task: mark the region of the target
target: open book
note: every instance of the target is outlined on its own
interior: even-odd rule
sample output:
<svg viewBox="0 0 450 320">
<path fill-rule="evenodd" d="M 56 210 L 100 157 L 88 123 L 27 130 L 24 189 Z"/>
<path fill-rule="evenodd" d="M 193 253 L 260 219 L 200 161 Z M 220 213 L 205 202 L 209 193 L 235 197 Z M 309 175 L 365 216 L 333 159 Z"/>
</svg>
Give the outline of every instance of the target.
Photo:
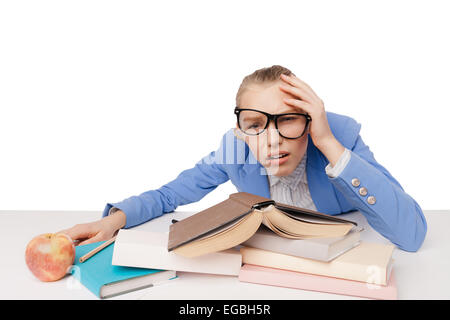
<svg viewBox="0 0 450 320">
<path fill-rule="evenodd" d="M 292 239 L 305 239 L 335 237 L 345 236 L 357 223 L 314 211 L 284 204 L 278 203 L 270 199 L 244 192 L 230 194 L 228 199 L 185 219 L 175 223 L 170 226 L 168 245 L 168 250 L 186 257 L 194 257 L 231 248 L 242 243 L 251 237 L 257 231 L 262 223 L 279 236 Z"/>
</svg>

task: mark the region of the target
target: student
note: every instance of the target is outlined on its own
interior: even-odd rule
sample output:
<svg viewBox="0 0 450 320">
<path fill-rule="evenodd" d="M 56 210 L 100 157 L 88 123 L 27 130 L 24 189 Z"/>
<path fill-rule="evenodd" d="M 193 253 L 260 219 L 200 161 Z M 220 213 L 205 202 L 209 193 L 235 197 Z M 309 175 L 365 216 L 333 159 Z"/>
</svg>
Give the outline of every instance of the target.
<svg viewBox="0 0 450 320">
<path fill-rule="evenodd" d="M 69 229 L 61 231 L 84 244 L 110 239 L 120 228 L 130 228 L 166 213 L 172 212 L 179 206 L 198 201 L 218 186 L 230 179 L 239 192 L 244 191 L 285 203 L 333 215 L 355 210 L 359 210 L 374 229 L 401 249 L 408 251 L 417 251 L 423 243 L 426 234 L 427 226 L 422 210 L 413 198 L 406 193 L 401 186 L 384 167 L 377 163 L 372 153 L 359 135 L 360 125 L 350 117 L 325 111 L 323 102 L 309 86 L 284 67 L 276 65 L 258 70 L 244 78 L 236 97 L 236 128 L 231 129 L 224 134 L 219 148 L 201 159 L 194 167 L 183 171 L 172 181 L 155 190 L 147 191 L 137 196 L 132 196 L 118 203 L 108 203 L 104 209 L 102 219 L 89 223 L 76 225 Z"/>
</svg>

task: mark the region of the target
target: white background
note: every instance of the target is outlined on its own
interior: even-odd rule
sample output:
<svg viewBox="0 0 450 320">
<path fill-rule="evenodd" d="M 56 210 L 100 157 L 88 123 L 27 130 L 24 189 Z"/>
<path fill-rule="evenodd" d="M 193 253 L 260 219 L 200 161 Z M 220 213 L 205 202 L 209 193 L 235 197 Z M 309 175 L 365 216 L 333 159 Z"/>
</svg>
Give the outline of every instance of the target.
<svg viewBox="0 0 450 320">
<path fill-rule="evenodd" d="M 379 163 L 386 167 L 423 209 L 449 209 L 449 134 L 450 8 L 448 1 L 192 1 L 90 1 L 1 1 L 0 9 L 0 210 L 102 210 L 107 202 L 115 202 L 163 185 L 218 147 L 222 135 L 235 124 L 233 112 L 236 92 L 243 78 L 257 69 L 277 64 L 285 66 L 310 85 L 323 100 L 327 110 L 351 116 L 362 124 L 361 136 L 370 147 Z M 224 198 L 223 194 L 237 191 L 229 180 L 198 203 L 202 207 Z M 182 209 L 195 208 L 193 203 Z"/>
</svg>

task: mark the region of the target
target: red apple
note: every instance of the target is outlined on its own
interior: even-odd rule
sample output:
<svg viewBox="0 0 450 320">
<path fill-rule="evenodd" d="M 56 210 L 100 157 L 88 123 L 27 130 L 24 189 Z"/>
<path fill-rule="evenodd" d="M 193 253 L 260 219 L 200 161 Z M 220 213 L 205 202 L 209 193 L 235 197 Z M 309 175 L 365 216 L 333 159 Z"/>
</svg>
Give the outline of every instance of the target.
<svg viewBox="0 0 450 320">
<path fill-rule="evenodd" d="M 26 248 L 25 257 L 26 263 L 31 272 L 39 279 L 46 282 L 51 281 L 55 281 L 63 278 L 70 269 L 74 262 L 75 256 L 75 247 L 72 240 L 68 235 L 60 233 L 54 234 L 49 233 L 39 235 L 32 239 L 28 244 Z"/>
</svg>

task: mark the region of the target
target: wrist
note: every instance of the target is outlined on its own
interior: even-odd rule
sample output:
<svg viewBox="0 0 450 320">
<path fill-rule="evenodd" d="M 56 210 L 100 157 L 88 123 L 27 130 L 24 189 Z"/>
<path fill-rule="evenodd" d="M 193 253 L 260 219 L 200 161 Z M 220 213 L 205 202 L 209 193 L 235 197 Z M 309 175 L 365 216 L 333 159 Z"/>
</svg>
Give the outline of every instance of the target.
<svg viewBox="0 0 450 320">
<path fill-rule="evenodd" d="M 113 227 L 116 231 L 122 228 L 126 225 L 126 217 L 125 213 L 121 210 L 118 210 L 112 213 L 107 217 L 105 218 L 110 219 L 110 220 Z"/>
<path fill-rule="evenodd" d="M 314 141 L 315 146 L 323 153 L 328 149 L 330 148 L 330 146 L 332 147 L 338 142 L 334 136 L 335 135 L 331 135 L 316 141 Z"/>
<path fill-rule="evenodd" d="M 319 150 L 323 153 L 330 163 L 332 167 L 334 167 L 345 150 L 345 148 L 334 136 L 322 141 L 316 145 Z"/>
</svg>

